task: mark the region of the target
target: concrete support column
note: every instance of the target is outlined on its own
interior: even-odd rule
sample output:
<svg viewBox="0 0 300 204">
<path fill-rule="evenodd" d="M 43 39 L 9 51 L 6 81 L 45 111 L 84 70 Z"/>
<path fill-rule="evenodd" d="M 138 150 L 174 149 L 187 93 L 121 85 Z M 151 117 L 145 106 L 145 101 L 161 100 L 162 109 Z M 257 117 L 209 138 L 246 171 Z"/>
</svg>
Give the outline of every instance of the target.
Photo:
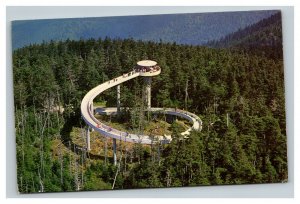
<svg viewBox="0 0 300 204">
<path fill-rule="evenodd" d="M 120 96 L 121 92 L 120 87 L 120 85 L 117 85 L 117 114 L 120 114 L 120 109 L 121 103 L 120 99 L 121 101 Z"/>
<path fill-rule="evenodd" d="M 145 97 L 147 108 L 148 109 L 152 108 L 151 107 L 151 77 L 146 77 L 144 78 L 145 86 L 145 96 L 147 97 Z"/>
<path fill-rule="evenodd" d="M 86 139 L 87 147 L 87 151 L 90 151 L 91 150 L 90 145 L 90 131 L 88 126 L 86 133 Z"/>
<path fill-rule="evenodd" d="M 113 138 L 113 153 L 114 163 L 115 167 L 117 164 L 117 151 L 116 140 L 117 139 Z"/>
</svg>

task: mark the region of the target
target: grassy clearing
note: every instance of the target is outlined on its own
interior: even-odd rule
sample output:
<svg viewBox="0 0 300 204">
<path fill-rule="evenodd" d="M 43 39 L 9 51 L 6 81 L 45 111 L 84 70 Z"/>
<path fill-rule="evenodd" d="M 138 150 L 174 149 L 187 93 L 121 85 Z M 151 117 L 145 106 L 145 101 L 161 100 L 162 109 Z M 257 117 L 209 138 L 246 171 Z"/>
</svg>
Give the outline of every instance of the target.
<svg viewBox="0 0 300 204">
<path fill-rule="evenodd" d="M 150 121 L 145 121 L 144 129 L 143 130 L 142 134 L 153 135 L 161 135 L 159 136 L 166 135 L 171 135 L 171 124 L 167 122 L 161 118 L 157 118 L 157 119 Z M 115 129 L 122 131 L 136 134 L 139 131 L 131 129 L 131 125 L 129 121 L 125 121 L 121 123 L 117 121 L 117 120 L 113 115 L 110 119 L 110 116 L 98 115 L 94 116 L 101 121 L 103 123 Z M 175 122 L 181 127 L 182 131 L 183 132 L 187 130 L 191 126 L 190 122 L 184 119 L 177 119 L 173 122 Z"/>
</svg>

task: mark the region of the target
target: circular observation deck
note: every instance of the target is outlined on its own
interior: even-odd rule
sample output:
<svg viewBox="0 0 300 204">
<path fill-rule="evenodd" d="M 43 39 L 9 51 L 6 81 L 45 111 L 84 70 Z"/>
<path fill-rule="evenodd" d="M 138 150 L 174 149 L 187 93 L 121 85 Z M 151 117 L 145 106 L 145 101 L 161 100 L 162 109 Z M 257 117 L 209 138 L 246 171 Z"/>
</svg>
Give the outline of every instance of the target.
<svg viewBox="0 0 300 204">
<path fill-rule="evenodd" d="M 140 76 L 155 76 L 160 74 L 161 73 L 161 69 L 157 64 L 157 62 L 150 60 L 144 60 L 137 62 L 137 65 L 134 70 L 136 71 L 134 72 L 139 72 L 140 74 Z"/>
</svg>

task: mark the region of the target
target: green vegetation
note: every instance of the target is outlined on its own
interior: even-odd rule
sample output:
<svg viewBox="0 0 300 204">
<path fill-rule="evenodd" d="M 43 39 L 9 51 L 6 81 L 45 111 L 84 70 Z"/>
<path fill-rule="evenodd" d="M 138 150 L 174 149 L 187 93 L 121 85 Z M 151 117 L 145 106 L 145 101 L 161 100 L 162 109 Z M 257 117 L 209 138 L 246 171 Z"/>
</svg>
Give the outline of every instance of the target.
<svg viewBox="0 0 300 204">
<path fill-rule="evenodd" d="M 107 39 L 54 42 L 28 46 L 14 51 L 13 56 L 17 159 L 18 188 L 21 193 L 110 189 L 183 186 L 280 182 L 287 182 L 287 159 L 283 59 L 266 57 L 258 53 L 242 52 L 204 47 L 127 40 L 113 40 Z M 153 80 L 152 89 L 152 107 L 176 107 L 201 115 L 204 129 L 200 132 L 194 132 L 185 140 L 180 134 L 182 126 L 173 122 L 170 128 L 173 139 L 170 144 L 155 144 L 148 146 L 137 144 L 128 144 L 118 141 L 118 160 L 120 167 L 112 165 L 111 140 L 102 137 L 96 132 L 91 132 L 92 150 L 89 154 L 84 148 L 85 132 L 85 125 L 80 115 L 80 104 L 83 97 L 89 90 L 100 83 L 131 70 L 135 63 L 142 59 L 156 60 L 162 69 L 162 73 Z M 140 112 L 143 108 L 142 79 L 137 78 L 122 85 L 122 107 L 133 107 L 136 117 L 132 117 L 131 123 L 136 128 L 145 127 L 146 118 L 142 119 Z M 116 89 L 111 89 L 95 99 L 98 101 L 106 101 L 107 106 L 116 106 Z M 127 118 L 126 111 L 122 117 Z"/>
<path fill-rule="evenodd" d="M 178 118 L 170 116 L 168 116 L 168 122 L 166 117 L 162 114 L 157 114 L 148 120 L 143 121 L 143 126 L 139 128 L 138 126 L 134 129 L 134 124 L 132 120 L 132 116 L 129 115 L 131 114 L 126 114 L 126 117 L 122 116 L 121 117 L 114 115 L 100 115 L 96 114 L 95 117 L 102 122 L 107 125 L 113 128 L 124 131 L 129 133 L 140 134 L 140 133 L 148 135 L 159 135 L 161 136 L 166 134 L 167 135 L 171 135 L 171 123 L 177 123 L 181 128 L 181 132 L 183 132 L 190 128 L 192 124 L 189 121 L 182 118 Z"/>
<path fill-rule="evenodd" d="M 94 101 L 93 103 L 94 107 L 105 107 L 106 105 L 106 101 Z"/>
</svg>

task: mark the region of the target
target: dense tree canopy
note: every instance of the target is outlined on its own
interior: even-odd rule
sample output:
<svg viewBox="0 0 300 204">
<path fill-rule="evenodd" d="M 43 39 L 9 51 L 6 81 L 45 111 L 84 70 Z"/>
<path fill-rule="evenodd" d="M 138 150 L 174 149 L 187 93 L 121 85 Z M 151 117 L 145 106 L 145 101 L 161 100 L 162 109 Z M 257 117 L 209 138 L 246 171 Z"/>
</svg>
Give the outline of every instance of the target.
<svg viewBox="0 0 300 204">
<path fill-rule="evenodd" d="M 14 51 L 13 56 L 18 177 L 19 192 L 37 192 L 91 190 L 118 188 L 135 188 L 255 183 L 282 182 L 287 180 L 287 160 L 283 62 L 282 58 L 275 59 L 249 53 L 195 46 L 178 45 L 174 43 L 160 43 L 105 38 L 107 39 L 54 42 L 28 46 Z M 172 144 L 156 144 L 150 147 L 134 144 L 128 152 L 120 141 L 119 146 L 124 148 L 119 152 L 120 166 L 114 166 L 102 156 L 92 155 L 81 149 L 72 142 L 70 134 L 72 127 L 85 127 L 80 115 L 80 104 L 83 97 L 91 88 L 107 80 L 129 71 L 134 67 L 136 62 L 145 59 L 156 60 L 162 69 L 161 74 L 152 79 L 152 107 L 175 107 L 186 109 L 199 115 L 203 121 L 203 131 L 193 133 L 186 139 L 181 138 L 176 123 L 172 125 Z M 122 102 L 124 106 L 134 106 L 140 99 L 135 96 L 141 96 L 142 79 L 137 78 L 122 85 Z M 106 101 L 108 106 L 116 106 L 116 90 L 111 89 L 95 99 L 98 101 Z M 63 114 L 58 110 L 64 109 Z"/>
</svg>

